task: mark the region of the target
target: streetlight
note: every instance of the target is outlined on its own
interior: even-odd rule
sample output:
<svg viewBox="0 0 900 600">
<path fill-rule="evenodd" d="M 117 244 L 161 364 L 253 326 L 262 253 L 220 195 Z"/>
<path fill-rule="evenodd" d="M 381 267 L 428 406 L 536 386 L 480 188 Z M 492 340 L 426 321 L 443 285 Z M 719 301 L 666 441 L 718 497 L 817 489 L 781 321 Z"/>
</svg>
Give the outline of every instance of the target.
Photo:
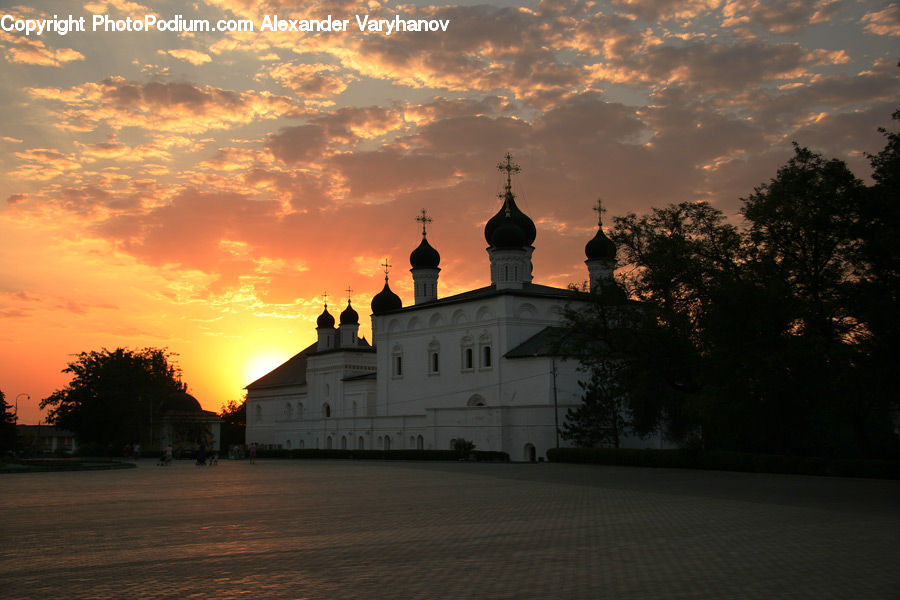
<svg viewBox="0 0 900 600">
<path fill-rule="evenodd" d="M 19 393 L 15 398 L 15 405 L 14 426 L 15 434 L 14 432 L 13 443 L 14 451 L 17 446 L 17 441 L 18 433 L 17 429 L 18 413 L 18 401 L 20 397 L 24 396 L 27 401 L 30 401 L 30 395 L 26 393 Z"/>
</svg>

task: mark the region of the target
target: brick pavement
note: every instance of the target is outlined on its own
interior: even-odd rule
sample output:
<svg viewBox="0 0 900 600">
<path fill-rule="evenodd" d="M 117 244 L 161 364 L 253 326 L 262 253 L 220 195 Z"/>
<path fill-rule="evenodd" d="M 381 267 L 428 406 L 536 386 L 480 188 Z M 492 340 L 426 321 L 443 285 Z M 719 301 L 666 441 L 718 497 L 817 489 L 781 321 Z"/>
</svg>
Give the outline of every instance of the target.
<svg viewBox="0 0 900 600">
<path fill-rule="evenodd" d="M 299 461 L 221 462 L 217 468 L 198 468 L 185 461 L 164 469 L 144 460 L 138 469 L 101 472 L 15 474 L 0 477 L 0 598 L 178 598 L 548 598 L 685 599 L 772 598 L 859 599 L 900 597 L 900 486 L 898 482 L 775 475 L 560 465 Z"/>
</svg>

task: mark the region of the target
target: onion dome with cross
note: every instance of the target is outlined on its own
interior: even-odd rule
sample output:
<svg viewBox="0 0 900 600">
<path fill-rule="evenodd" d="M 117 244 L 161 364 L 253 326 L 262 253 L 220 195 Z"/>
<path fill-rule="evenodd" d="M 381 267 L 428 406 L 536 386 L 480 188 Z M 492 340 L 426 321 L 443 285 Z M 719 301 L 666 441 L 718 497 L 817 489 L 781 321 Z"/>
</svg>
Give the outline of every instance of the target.
<svg viewBox="0 0 900 600">
<path fill-rule="evenodd" d="M 431 218 L 427 216 L 426 210 L 422 208 L 421 215 L 415 219 L 422 223 L 422 239 L 418 247 L 411 252 L 410 257 L 410 264 L 413 269 L 431 269 L 438 268 L 440 261 L 440 254 L 428 242 L 426 236 L 426 225 L 432 222 Z"/>
<path fill-rule="evenodd" d="M 391 266 L 386 259 L 382 265 L 385 275 L 385 282 L 382 291 L 375 295 L 371 302 L 371 309 L 373 314 L 377 315 L 402 308 L 402 303 L 401 298 L 390 290 L 388 279 L 388 273 Z"/>
<path fill-rule="evenodd" d="M 515 196 L 511 190 L 511 177 L 513 173 L 518 174 L 521 170 L 520 166 L 512 163 L 512 156 L 508 152 L 505 157 L 505 163 L 498 164 L 498 169 L 506 172 L 506 180 L 505 192 L 499 196 L 504 202 L 500 209 L 486 224 L 484 230 L 485 241 L 492 247 L 498 247 L 494 240 L 495 233 L 502 227 L 506 230 L 498 241 L 506 247 L 513 242 L 518 247 L 533 245 L 536 238 L 536 228 L 532 219 L 519 209 L 515 201 Z M 512 231 L 512 226 L 521 230 L 521 237 Z"/>
</svg>

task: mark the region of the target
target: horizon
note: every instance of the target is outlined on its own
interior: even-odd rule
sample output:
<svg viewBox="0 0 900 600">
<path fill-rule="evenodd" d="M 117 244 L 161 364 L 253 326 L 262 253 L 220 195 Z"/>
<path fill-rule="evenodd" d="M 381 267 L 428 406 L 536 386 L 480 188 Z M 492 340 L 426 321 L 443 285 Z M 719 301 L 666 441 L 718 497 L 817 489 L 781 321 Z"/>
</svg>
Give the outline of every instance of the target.
<svg viewBox="0 0 900 600">
<path fill-rule="evenodd" d="M 155 346 L 175 352 L 189 391 L 209 411 L 241 398 L 246 386 L 312 343 L 325 292 L 338 315 L 351 288 L 363 335 L 370 340 L 369 301 L 383 287 L 382 261 L 389 260 L 391 290 L 412 305 L 408 257 L 421 239 L 420 209 L 432 216 L 427 239 L 441 254 L 440 298 L 490 284 L 482 226 L 500 207 L 506 176 L 496 168 L 507 151 L 523 169 L 512 181 L 517 203 L 536 223 L 535 283 L 561 287 L 587 280 L 583 248 L 596 230 L 595 200 L 602 196 L 607 218 L 684 201 L 709 201 L 737 224 L 740 199 L 771 179 L 793 153 L 792 142 L 845 162 L 858 178 L 871 182 L 867 154 L 881 151 L 900 92 L 896 51 L 900 27 L 900 6 L 880 1 L 793 3 L 765 6 L 745 0 L 612 0 L 591 7 L 572 2 L 505 2 L 500 5 L 403 3 L 402 16 L 450 22 L 445 31 L 357 31 L 353 14 L 389 19 L 402 14 L 394 1 L 372 11 L 350 2 L 316 2 L 300 11 L 279 0 L 256 5 L 242 0 L 206 0 L 189 7 L 167 1 L 91 0 L 67 8 L 74 19 L 85 16 L 88 30 L 41 34 L 0 30 L 4 124 L 0 137 L 0 386 L 11 406 L 21 393 L 31 398 L 19 407 L 19 424 L 39 422 L 38 401 L 69 382 L 62 369 L 80 351 Z M 92 13 L 122 19 L 154 13 L 162 19 L 249 20 L 257 25 L 254 32 L 90 31 Z M 290 19 L 348 18 L 347 32 L 259 31 L 266 15 Z M 43 0 L 1 10 L 17 19 L 68 17 Z"/>
</svg>

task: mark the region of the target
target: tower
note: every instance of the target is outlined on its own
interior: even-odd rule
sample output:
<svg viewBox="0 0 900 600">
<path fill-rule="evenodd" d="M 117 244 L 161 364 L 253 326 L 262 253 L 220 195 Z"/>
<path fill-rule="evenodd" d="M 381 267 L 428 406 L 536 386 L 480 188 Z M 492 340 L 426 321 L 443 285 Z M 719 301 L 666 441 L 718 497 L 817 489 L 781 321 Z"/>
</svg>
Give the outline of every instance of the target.
<svg viewBox="0 0 900 600">
<path fill-rule="evenodd" d="M 440 270 L 439 265 L 440 255 L 427 241 L 426 225 L 433 221 L 422 208 L 421 215 L 415 219 L 422 223 L 422 240 L 419 245 L 410 255 L 411 272 L 414 280 L 414 301 L 416 305 L 437 299 L 437 283 Z"/>
<path fill-rule="evenodd" d="M 371 301 L 372 319 L 372 340 L 374 346 L 376 333 L 376 317 L 381 314 L 402 308 L 402 302 L 399 296 L 392 292 L 389 286 L 388 275 L 390 266 L 386 257 L 385 260 L 381 265 L 383 268 L 385 276 L 385 282 L 382 291 L 375 295 Z"/>
<path fill-rule="evenodd" d="M 317 351 L 323 351 L 335 348 L 335 331 L 334 327 L 335 321 L 334 317 L 328 312 L 327 305 L 327 291 L 324 295 L 325 300 L 323 313 L 317 319 L 317 324 L 316 328 L 317 334 Z"/>
<path fill-rule="evenodd" d="M 589 274 L 590 290 L 594 293 L 600 293 L 604 288 L 613 284 L 613 274 L 616 264 L 616 256 L 617 250 L 615 244 L 604 234 L 602 226 L 602 214 L 605 210 L 602 206 L 602 202 L 599 198 L 594 209 L 598 214 L 598 230 L 596 234 L 585 246 L 586 262 Z"/>
<path fill-rule="evenodd" d="M 515 197 L 511 189 L 511 174 L 520 172 L 520 167 L 512 163 L 512 157 L 508 152 L 505 157 L 505 163 L 498 164 L 498 169 L 506 172 L 506 183 L 505 192 L 499 196 L 503 201 L 503 206 L 485 225 L 484 233 L 491 265 L 491 282 L 498 289 L 521 289 L 525 283 L 531 283 L 533 267 L 532 258 L 534 249 L 533 244 L 536 237 L 536 229 L 533 221 L 519 209 L 515 202 Z"/>
<path fill-rule="evenodd" d="M 339 334 L 341 347 L 351 347 L 357 345 L 359 322 L 358 313 L 351 307 L 351 297 L 352 289 L 347 287 L 348 301 L 347 307 L 341 313 L 339 319 Z"/>
</svg>

